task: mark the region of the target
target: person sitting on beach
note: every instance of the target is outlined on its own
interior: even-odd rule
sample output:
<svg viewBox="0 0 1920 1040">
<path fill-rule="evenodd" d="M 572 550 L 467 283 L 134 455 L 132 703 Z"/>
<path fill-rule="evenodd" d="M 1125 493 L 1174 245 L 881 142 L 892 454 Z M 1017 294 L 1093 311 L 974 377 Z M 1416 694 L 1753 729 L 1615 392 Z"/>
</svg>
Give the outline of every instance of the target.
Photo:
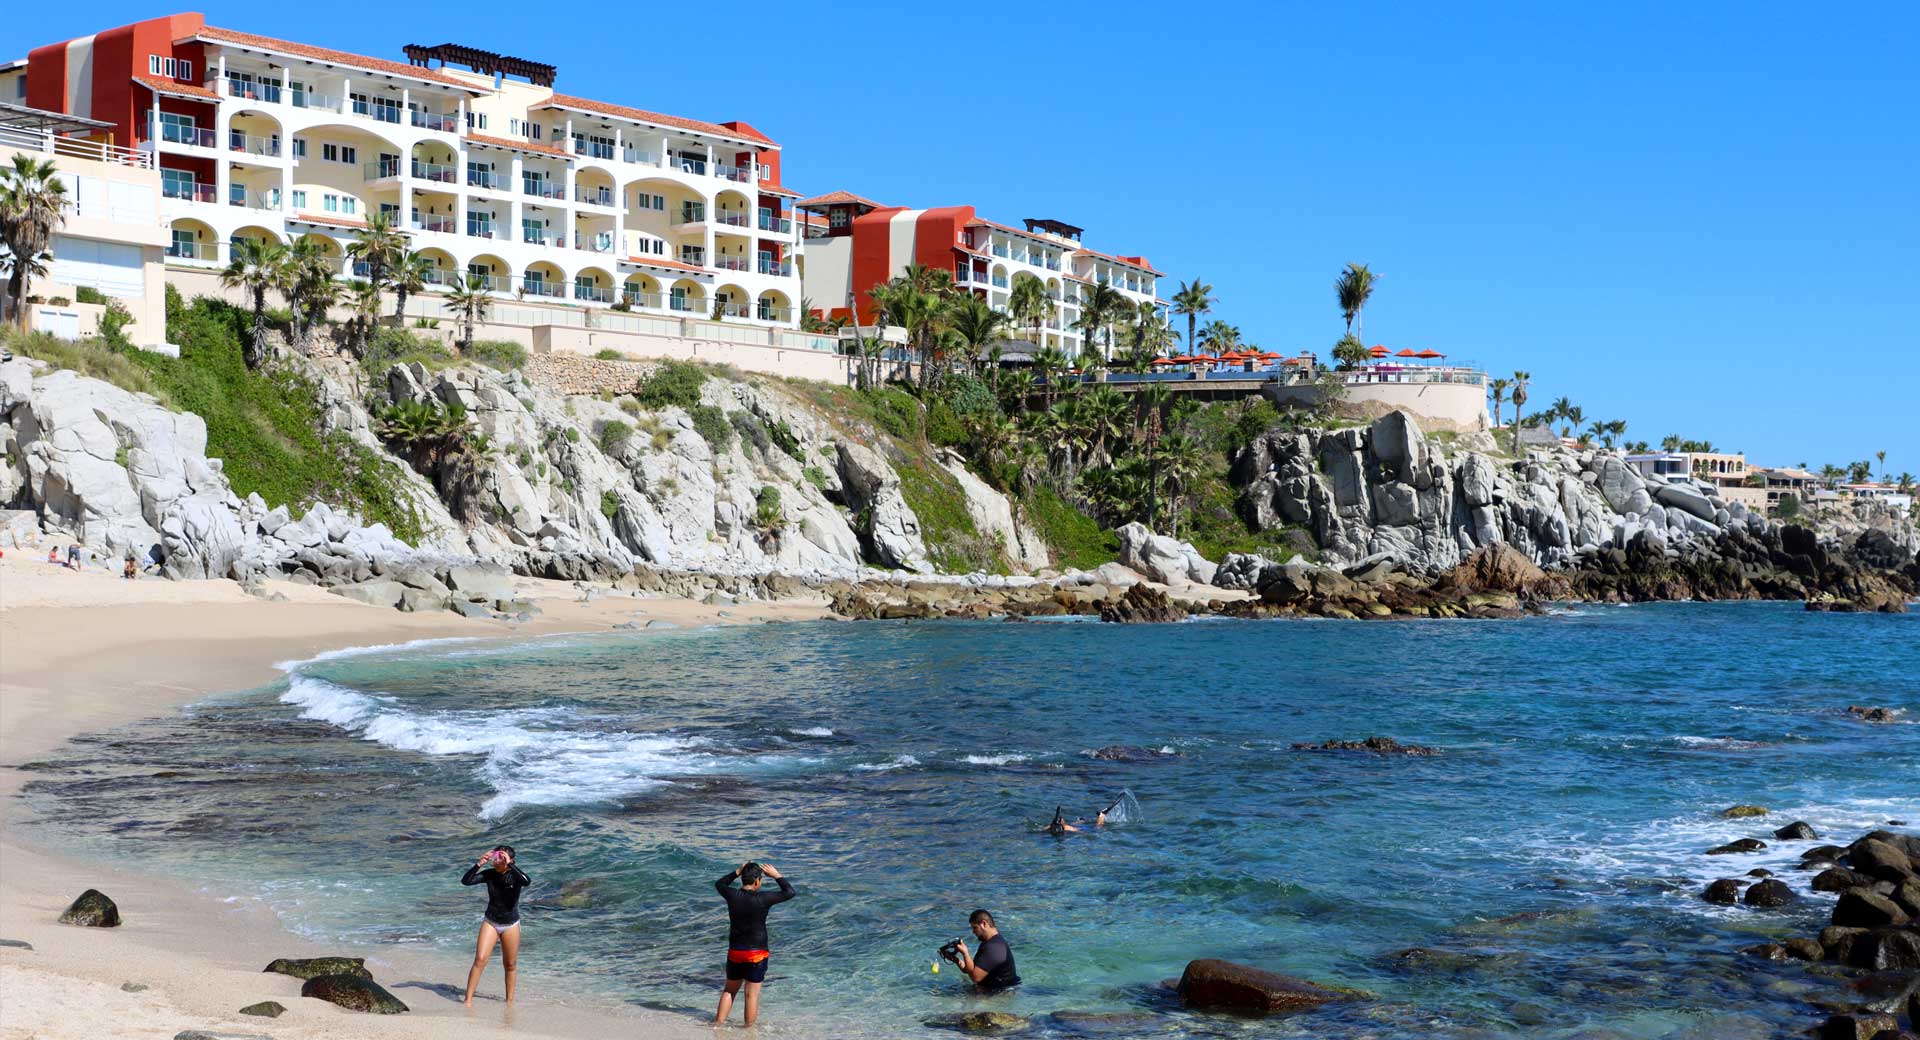
<svg viewBox="0 0 1920 1040">
<path fill-rule="evenodd" d="M 132 555 L 128 555 L 125 559 L 122 577 L 126 580 L 135 580 L 138 574 L 135 561 Z"/>
<path fill-rule="evenodd" d="M 729 914 L 729 936 L 724 983 L 713 1024 L 722 1025 L 729 1018 L 736 993 L 745 985 L 744 1024 L 751 1028 L 757 1021 L 760 989 L 765 980 L 770 952 L 766 922 L 768 911 L 772 906 L 790 899 L 796 894 L 791 884 L 772 865 L 749 862 L 715 882 L 715 888 L 727 905 Z M 777 883 L 778 892 L 762 892 L 763 877 L 770 877 Z M 740 888 L 731 887 L 736 879 L 740 882 Z"/>
<path fill-rule="evenodd" d="M 1019 985 L 1021 981 L 1015 969 L 1014 959 L 1006 939 L 999 931 L 992 915 L 984 909 L 975 909 L 969 917 L 970 930 L 981 942 L 976 952 L 970 955 L 963 941 L 956 946 L 957 966 L 972 984 L 981 992 L 997 992 Z"/>
<path fill-rule="evenodd" d="M 461 883 L 466 886 L 485 884 L 488 890 L 488 901 L 478 933 L 475 957 L 471 967 L 463 1001 L 464 1006 L 471 1006 L 476 988 L 496 942 L 501 946 L 505 981 L 505 1001 L 510 1004 L 514 1002 L 518 948 L 520 943 L 520 918 L 518 907 L 521 892 L 531 884 L 529 877 L 516 866 L 513 846 L 499 845 L 483 855 L 462 877 Z"/>
<path fill-rule="evenodd" d="M 58 545 L 50 546 L 47 562 L 52 565 L 62 565 Z"/>
</svg>

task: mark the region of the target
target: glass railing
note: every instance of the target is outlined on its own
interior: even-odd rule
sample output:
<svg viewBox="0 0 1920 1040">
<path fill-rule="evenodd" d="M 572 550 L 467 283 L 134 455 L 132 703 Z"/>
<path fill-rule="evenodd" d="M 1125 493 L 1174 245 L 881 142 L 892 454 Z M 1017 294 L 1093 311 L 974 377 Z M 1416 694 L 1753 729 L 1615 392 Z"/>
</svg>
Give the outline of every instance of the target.
<svg viewBox="0 0 1920 1040">
<path fill-rule="evenodd" d="M 201 128 L 174 123 L 163 123 L 159 125 L 160 139 L 165 142 L 211 148 L 215 146 L 216 135 L 212 129 Z"/>
<path fill-rule="evenodd" d="M 584 251 L 606 254 L 612 252 L 613 246 L 612 237 L 610 233 L 580 233 L 575 235 L 575 248 Z"/>
<path fill-rule="evenodd" d="M 746 257 L 722 256 L 715 256 L 714 265 L 717 269 L 747 273 L 752 267 Z"/>
<path fill-rule="evenodd" d="M 671 164 L 686 173 L 698 175 L 705 175 L 707 167 L 705 160 L 680 157 L 674 159 Z"/>
<path fill-rule="evenodd" d="M 258 80 L 248 81 L 230 75 L 227 77 L 226 92 L 229 97 L 273 103 L 280 103 L 282 99 L 282 87 L 280 83 Z"/>
<path fill-rule="evenodd" d="M 467 185 L 491 189 L 497 189 L 502 186 L 504 178 L 496 172 L 491 170 L 469 168 L 467 172 Z"/>
<path fill-rule="evenodd" d="M 523 242 L 542 246 L 556 244 L 554 237 L 547 234 L 544 230 L 535 228 L 523 228 L 521 239 Z"/>
<path fill-rule="evenodd" d="M 614 158 L 615 148 L 611 143 L 577 139 L 573 143 L 573 151 L 577 154 L 591 158 L 610 160 Z"/>
<path fill-rule="evenodd" d="M 455 218 L 442 216 L 414 217 L 410 222 L 411 227 L 417 230 L 450 234 L 454 233 L 456 223 Z"/>
<path fill-rule="evenodd" d="M 211 203 L 216 201 L 216 185 L 177 181 L 162 181 L 162 196 L 168 198 Z"/>
<path fill-rule="evenodd" d="M 631 147 L 627 147 L 622 150 L 623 162 L 650 165 L 658 165 L 659 157 L 657 153 Z"/>
<path fill-rule="evenodd" d="M 719 177 L 741 183 L 751 183 L 751 172 L 749 168 L 716 163 L 713 168 L 714 174 Z"/>
<path fill-rule="evenodd" d="M 1004 246 L 994 246 L 991 251 L 994 256 L 1002 258 L 1009 258 L 1009 250 Z"/>
<path fill-rule="evenodd" d="M 783 234 L 790 234 L 792 230 L 792 221 L 788 218 L 775 216 L 769 211 L 761 210 L 759 214 L 758 226 L 762 230 Z"/>
<path fill-rule="evenodd" d="M 679 294 L 673 294 L 669 300 L 669 309 L 679 312 L 695 312 L 698 308 L 701 301 Z"/>
<path fill-rule="evenodd" d="M 307 108 L 339 112 L 343 101 L 339 96 L 295 89 L 291 91 L 292 106 L 299 108 Z"/>
<path fill-rule="evenodd" d="M 351 109 L 353 114 L 372 118 L 381 121 L 396 124 L 400 122 L 400 107 L 392 101 L 353 99 Z"/>
<path fill-rule="evenodd" d="M 757 308 L 756 315 L 759 320 L 765 321 L 786 322 L 792 320 L 793 313 L 792 308 L 772 306 L 763 304 Z"/>
<path fill-rule="evenodd" d="M 466 233 L 469 237 L 488 239 L 498 239 L 502 237 L 501 230 L 498 226 L 489 222 L 468 221 Z"/>
<path fill-rule="evenodd" d="M 775 260 L 763 257 L 759 259 L 757 269 L 760 274 L 781 277 L 791 276 L 792 272 L 791 261 Z"/>
<path fill-rule="evenodd" d="M 750 311 L 745 304 L 726 303 L 719 305 L 718 310 L 721 315 L 726 317 L 745 318 L 749 316 Z"/>
<path fill-rule="evenodd" d="M 523 279 L 522 285 L 527 295 L 551 298 L 564 298 L 563 286 L 559 283 L 533 277 L 528 277 Z"/>
<path fill-rule="evenodd" d="M 453 184 L 457 180 L 457 169 L 451 165 L 432 163 L 416 159 L 411 161 L 411 173 L 414 178 L 439 183 Z"/>
<path fill-rule="evenodd" d="M 411 110 L 410 114 L 412 126 L 438 131 L 453 133 L 458 132 L 459 118 L 456 114 L 434 112 L 418 110 Z"/>
<path fill-rule="evenodd" d="M 546 178 L 523 177 L 523 193 L 532 196 L 551 199 L 563 199 L 565 195 L 564 182 Z"/>
<path fill-rule="evenodd" d="M 611 289 L 588 284 L 576 283 L 574 293 L 576 299 L 592 302 L 608 303 L 612 302 L 613 294 Z"/>
<path fill-rule="evenodd" d="M 505 276 L 489 274 L 478 274 L 468 273 L 456 285 L 465 286 L 469 281 L 477 279 L 481 287 L 489 291 L 504 293 L 512 291 L 511 280 Z"/>
<path fill-rule="evenodd" d="M 174 241 L 169 247 L 166 255 L 170 258 L 212 261 L 217 259 L 215 246 L 211 244 L 203 244 L 195 242 Z"/>
<path fill-rule="evenodd" d="M 704 248 L 696 247 L 688 247 L 682 249 L 677 258 L 679 262 L 698 267 L 704 267 L 706 259 Z"/>
<path fill-rule="evenodd" d="M 751 222 L 747 213 L 743 211 L 731 211 L 723 209 L 716 209 L 716 222 L 723 225 L 745 228 L 749 227 Z"/>
<path fill-rule="evenodd" d="M 368 180 L 376 180 L 399 177 L 401 164 L 399 158 L 394 157 L 367 162 L 363 164 L 363 177 Z"/>
<path fill-rule="evenodd" d="M 273 157 L 280 155 L 280 143 L 278 137 L 262 137 L 247 134 L 239 130 L 229 130 L 228 147 L 230 151 L 259 156 Z"/>
<path fill-rule="evenodd" d="M 992 286 L 1000 288 L 1007 288 L 1009 283 L 1007 278 L 1000 276 L 996 276 L 992 278 Z"/>
<path fill-rule="evenodd" d="M 576 185 L 576 201 L 587 204 L 610 207 L 615 205 L 615 196 L 611 189 L 605 188 L 589 188 Z"/>
<path fill-rule="evenodd" d="M 240 185 L 230 185 L 229 194 L 229 204 L 238 207 L 276 211 L 280 209 L 280 196 L 277 189 L 265 191 L 249 190 Z"/>
<path fill-rule="evenodd" d="M 684 206 L 675 216 L 672 222 L 676 224 L 698 223 L 706 221 L 706 211 L 703 205 Z"/>
<path fill-rule="evenodd" d="M 464 286 L 465 279 L 459 272 L 440 268 L 432 268 L 423 272 L 423 281 L 430 286 L 446 288 L 458 288 Z"/>
<path fill-rule="evenodd" d="M 662 296 L 658 293 L 643 291 L 633 286 L 626 286 L 623 291 L 622 300 L 632 307 L 639 308 L 658 309 L 662 307 Z"/>
</svg>

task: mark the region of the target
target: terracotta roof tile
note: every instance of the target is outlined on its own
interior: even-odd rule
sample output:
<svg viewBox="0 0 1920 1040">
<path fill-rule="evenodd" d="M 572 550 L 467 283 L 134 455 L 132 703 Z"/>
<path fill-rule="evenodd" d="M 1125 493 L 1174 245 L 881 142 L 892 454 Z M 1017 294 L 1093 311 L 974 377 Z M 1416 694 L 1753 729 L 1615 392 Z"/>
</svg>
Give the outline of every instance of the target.
<svg viewBox="0 0 1920 1040">
<path fill-rule="evenodd" d="M 1143 270 L 1158 276 L 1164 275 L 1144 262 L 1144 258 L 1125 258 L 1102 253 L 1081 247 L 1079 251 L 1097 258 Z"/>
<path fill-rule="evenodd" d="M 557 146 L 478 134 L 468 132 L 464 137 L 471 143 L 521 150 L 566 158 L 569 153 Z"/>
<path fill-rule="evenodd" d="M 144 74 L 135 74 L 132 80 L 158 93 L 201 100 L 219 101 L 220 95 L 215 91 L 199 85 L 183 83 L 161 77 Z"/>
<path fill-rule="evenodd" d="M 658 259 L 649 257 L 629 256 L 621 262 L 644 266 L 648 266 L 690 272 L 703 275 L 712 273 L 704 268 L 669 259 Z"/>
<path fill-rule="evenodd" d="M 240 46 L 289 54 L 331 63 L 356 67 L 371 71 L 458 87 L 472 93 L 480 93 L 479 88 L 436 70 L 404 63 L 312 46 L 228 29 L 206 26 L 188 38 L 229 43 Z"/>
<path fill-rule="evenodd" d="M 295 215 L 292 219 L 299 222 L 352 229 L 364 229 L 369 227 L 364 220 L 344 218 L 335 216 L 300 213 Z"/>
<path fill-rule="evenodd" d="M 853 204 L 862 205 L 875 209 L 884 208 L 878 203 L 844 190 L 839 190 L 800 201 L 794 204 L 799 208 L 807 208 L 838 204 Z"/>
<path fill-rule="evenodd" d="M 789 198 L 799 198 L 799 193 L 791 189 L 776 185 L 762 183 L 756 187 L 760 193 Z"/>
<path fill-rule="evenodd" d="M 652 112 L 569 95 L 555 93 L 550 98 L 536 106 L 542 108 L 570 108 L 718 136 L 763 143 L 773 145 L 772 141 L 759 131 L 744 123 L 721 124 Z"/>
</svg>

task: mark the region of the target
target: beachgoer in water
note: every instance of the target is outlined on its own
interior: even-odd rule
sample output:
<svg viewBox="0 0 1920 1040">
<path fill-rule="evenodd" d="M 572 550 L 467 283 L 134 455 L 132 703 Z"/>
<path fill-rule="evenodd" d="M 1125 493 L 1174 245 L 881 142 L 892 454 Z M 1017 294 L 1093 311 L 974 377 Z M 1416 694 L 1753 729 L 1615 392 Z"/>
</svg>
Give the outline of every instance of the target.
<svg viewBox="0 0 1920 1040">
<path fill-rule="evenodd" d="M 528 876 L 517 867 L 513 847 L 501 844 L 483 855 L 462 877 L 461 883 L 467 886 L 486 884 L 488 891 L 488 902 L 479 929 L 474 960 L 469 973 L 463 1004 L 471 1007 L 476 988 L 496 942 L 501 946 L 505 978 L 505 999 L 508 1004 L 514 1002 L 518 949 L 521 937 L 518 904 L 521 892 L 531 884 Z"/>
<path fill-rule="evenodd" d="M 970 916 L 970 929 L 980 942 L 978 950 L 970 955 L 964 943 L 959 943 L 956 950 L 958 967 L 971 983 L 984 992 L 997 992 L 1020 984 L 1012 953 L 1005 937 L 1001 935 L 991 914 L 983 909 L 976 909 Z"/>
<path fill-rule="evenodd" d="M 724 1024 L 730 1016 L 735 996 L 745 986 L 744 1024 L 751 1028 L 757 1021 L 760 989 L 765 980 L 770 950 L 766 921 L 769 908 L 794 897 L 794 888 L 773 866 L 750 861 L 715 882 L 715 888 L 727 905 L 729 914 L 729 935 L 724 984 L 713 1024 Z M 777 883 L 778 892 L 762 892 L 763 877 L 771 878 Z M 736 879 L 741 883 L 739 888 L 731 887 Z"/>
<path fill-rule="evenodd" d="M 1042 829 L 1042 833 L 1059 836 L 1071 833 L 1079 833 L 1086 828 L 1087 823 L 1084 819 L 1070 823 L 1065 819 L 1062 807 L 1056 807 L 1056 812 L 1051 822 Z M 1101 829 L 1106 825 L 1107 810 L 1100 810 L 1090 824 L 1093 829 Z"/>
</svg>

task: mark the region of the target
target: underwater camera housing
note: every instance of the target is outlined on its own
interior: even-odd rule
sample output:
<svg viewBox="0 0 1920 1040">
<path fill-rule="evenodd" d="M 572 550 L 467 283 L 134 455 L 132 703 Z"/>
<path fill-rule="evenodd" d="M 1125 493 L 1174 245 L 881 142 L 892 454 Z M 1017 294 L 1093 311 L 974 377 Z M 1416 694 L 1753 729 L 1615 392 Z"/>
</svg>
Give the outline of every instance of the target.
<svg viewBox="0 0 1920 1040">
<path fill-rule="evenodd" d="M 959 951 L 963 943 L 962 938 L 955 938 L 939 947 L 938 953 L 941 958 L 956 965 L 959 963 Z"/>
</svg>

